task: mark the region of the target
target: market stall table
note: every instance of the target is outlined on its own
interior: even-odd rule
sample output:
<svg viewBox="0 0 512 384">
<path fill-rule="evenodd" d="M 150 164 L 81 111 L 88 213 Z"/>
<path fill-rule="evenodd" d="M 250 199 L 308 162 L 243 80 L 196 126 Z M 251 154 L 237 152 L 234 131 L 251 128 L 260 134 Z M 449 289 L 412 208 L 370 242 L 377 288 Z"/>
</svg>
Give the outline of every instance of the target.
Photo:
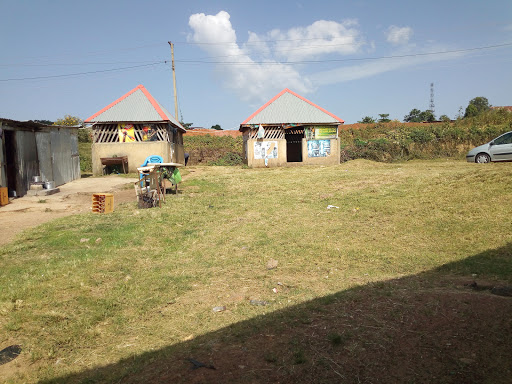
<svg viewBox="0 0 512 384">
<path fill-rule="evenodd" d="M 179 163 L 150 163 L 145 166 L 137 168 L 141 179 L 135 183 L 135 189 L 137 196 L 139 207 L 155 207 L 158 202 L 161 207 L 161 201 L 165 199 L 165 187 L 164 182 L 166 178 L 175 186 L 175 193 L 177 194 L 178 183 L 181 179 L 177 181 L 170 176 L 174 175 L 176 170 L 183 165 Z"/>
</svg>

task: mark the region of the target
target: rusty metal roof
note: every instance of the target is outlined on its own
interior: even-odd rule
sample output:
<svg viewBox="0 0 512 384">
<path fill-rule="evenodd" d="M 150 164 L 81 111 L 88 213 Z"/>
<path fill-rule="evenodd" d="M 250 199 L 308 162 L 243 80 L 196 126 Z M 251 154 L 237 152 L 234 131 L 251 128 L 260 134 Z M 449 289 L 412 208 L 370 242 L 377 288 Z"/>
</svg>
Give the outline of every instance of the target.
<svg viewBox="0 0 512 384">
<path fill-rule="evenodd" d="M 84 121 L 84 123 L 93 123 L 138 122 L 169 122 L 181 129 L 185 130 L 172 114 L 171 114 L 145 89 L 143 85 L 140 85 L 135 88 Z"/>
<path fill-rule="evenodd" d="M 288 89 L 285 89 L 259 109 L 252 115 L 242 123 L 242 125 L 261 124 L 284 124 L 288 123 L 303 124 L 330 124 L 334 123 L 341 124 L 345 123 L 342 119 L 320 107 L 310 101 Z"/>
</svg>

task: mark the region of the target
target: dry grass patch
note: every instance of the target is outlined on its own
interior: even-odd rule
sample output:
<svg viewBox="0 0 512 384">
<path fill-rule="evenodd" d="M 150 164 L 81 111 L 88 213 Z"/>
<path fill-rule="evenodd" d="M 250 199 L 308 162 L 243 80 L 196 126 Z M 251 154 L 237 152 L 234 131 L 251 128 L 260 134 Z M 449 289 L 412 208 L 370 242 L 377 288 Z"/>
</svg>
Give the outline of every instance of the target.
<svg viewBox="0 0 512 384">
<path fill-rule="evenodd" d="M 339 318 L 338 310 L 356 319 L 356 309 L 342 305 L 322 316 L 310 311 L 307 302 L 313 300 L 320 314 L 333 303 L 350 300 L 352 290 L 362 286 L 366 296 L 375 299 L 372 283 L 416 275 L 452 264 L 450 272 L 467 277 L 474 273 L 489 280 L 512 282 L 511 262 L 502 254 L 469 258 L 492 249 L 506 248 L 512 239 L 510 197 L 512 169 L 509 164 L 477 165 L 454 161 L 419 161 L 397 164 L 384 164 L 358 160 L 331 167 L 307 167 L 268 169 L 245 169 L 230 167 L 191 168 L 178 196 L 169 196 L 161 209 L 138 210 L 132 202 L 107 215 L 84 214 L 60 219 L 25 233 L 23 240 L 1 250 L 0 291 L 0 348 L 12 342 L 23 346 L 23 356 L 30 356 L 16 374 L 2 376 L 5 366 L 0 366 L 0 377 L 15 383 L 62 378 L 62 382 L 85 380 L 105 382 L 124 377 L 127 371 L 140 370 L 154 359 L 174 354 L 181 346 L 205 353 L 237 335 L 258 345 L 257 327 L 274 329 L 269 334 L 286 334 L 282 322 L 292 317 L 300 324 L 329 323 L 330 317 Z M 322 343 L 306 349 L 300 340 L 293 346 L 294 335 L 285 338 L 292 355 L 282 360 L 271 353 L 260 358 L 268 364 L 279 360 L 283 371 L 296 378 L 291 367 L 321 361 L 310 353 L 315 349 L 322 355 Z M 344 346 L 358 357 L 362 347 L 351 342 L 350 329 L 320 331 L 323 344 Z M 394 285 L 384 285 L 378 296 L 386 298 L 386 309 L 401 308 L 406 301 Z M 89 369 L 107 364 L 115 365 L 97 375 Z M 337 355 L 328 353 L 324 360 L 331 367 L 330 359 L 339 363 Z M 277 268 L 267 269 L 269 259 L 278 260 Z M 406 290 L 420 284 L 412 279 L 406 282 Z M 211 310 L 219 305 L 227 308 L 220 313 Z M 251 305 L 250 300 L 263 301 L 267 305 Z M 438 275 L 424 275 L 427 281 Z M 83 372 L 83 376 L 65 376 Z M 82 244 L 81 238 L 92 239 Z"/>
</svg>

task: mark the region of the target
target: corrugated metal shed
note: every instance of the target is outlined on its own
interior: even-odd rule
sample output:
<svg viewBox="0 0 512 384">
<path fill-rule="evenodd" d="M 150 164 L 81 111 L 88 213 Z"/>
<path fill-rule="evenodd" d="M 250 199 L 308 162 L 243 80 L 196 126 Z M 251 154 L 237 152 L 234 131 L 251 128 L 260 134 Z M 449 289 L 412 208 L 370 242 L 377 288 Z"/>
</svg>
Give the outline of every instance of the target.
<svg viewBox="0 0 512 384">
<path fill-rule="evenodd" d="M 140 85 L 84 121 L 86 123 L 103 123 L 126 122 L 134 123 L 141 122 L 147 123 L 150 122 L 169 122 L 184 131 L 185 130 L 172 114 L 169 113 L 159 102 L 155 100 L 149 92 L 145 89 L 143 85 Z"/>
<path fill-rule="evenodd" d="M 242 125 L 259 124 L 283 124 L 288 123 L 311 124 L 342 124 L 345 122 L 338 117 L 288 89 L 285 89 L 277 95 L 242 123 Z"/>
<path fill-rule="evenodd" d="M 3 133 L 0 137 L 0 162 L 0 186 L 8 187 L 10 193 L 16 192 L 16 196 L 24 196 L 29 189 L 33 176 L 41 176 L 43 181 L 54 181 L 56 187 L 76 179 L 80 178 L 80 168 L 78 150 L 78 127 L 49 126 L 32 122 L 22 122 L 0 118 L 0 123 Z"/>
</svg>

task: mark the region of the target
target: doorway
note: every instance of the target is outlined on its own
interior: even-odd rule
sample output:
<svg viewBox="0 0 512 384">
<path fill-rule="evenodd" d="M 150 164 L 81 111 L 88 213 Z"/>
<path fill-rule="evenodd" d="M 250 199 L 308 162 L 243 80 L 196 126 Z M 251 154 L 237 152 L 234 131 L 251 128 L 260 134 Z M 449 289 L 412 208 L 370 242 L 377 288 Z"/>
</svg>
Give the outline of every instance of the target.
<svg viewBox="0 0 512 384">
<path fill-rule="evenodd" d="M 15 131 L 4 130 L 5 144 L 5 153 L 6 172 L 7 184 L 9 196 L 13 197 L 16 196 L 16 192 L 17 178 L 18 173 L 16 169 L 16 148 Z"/>
<path fill-rule="evenodd" d="M 285 132 L 285 136 L 287 148 L 287 162 L 303 162 L 302 155 L 302 140 L 304 137 L 304 129 L 291 129 L 286 131 Z"/>
</svg>

